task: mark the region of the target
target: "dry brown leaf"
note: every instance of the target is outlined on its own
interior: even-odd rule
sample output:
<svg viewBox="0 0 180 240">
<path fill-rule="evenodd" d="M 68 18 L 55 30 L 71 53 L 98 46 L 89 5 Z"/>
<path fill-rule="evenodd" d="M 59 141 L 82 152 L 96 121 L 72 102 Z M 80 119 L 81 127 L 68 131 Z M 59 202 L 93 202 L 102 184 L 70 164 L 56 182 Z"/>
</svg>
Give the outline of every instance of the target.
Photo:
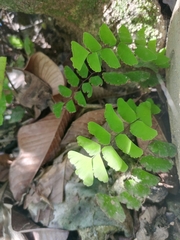
<svg viewBox="0 0 180 240">
<path fill-rule="evenodd" d="M 9 175 L 10 187 L 15 199 L 20 202 L 22 194 L 26 192 L 26 191 L 40 167 L 48 161 L 50 161 L 56 157 L 59 152 L 61 147 L 60 143 L 65 131 L 71 116 L 65 109 L 61 118 L 57 118 L 51 113 L 47 116 L 39 121 L 22 127 L 18 133 L 18 141 L 20 152 L 18 157 L 14 161 L 11 166 Z"/>
<path fill-rule="evenodd" d="M 70 163 L 67 157 L 66 157 L 62 163 L 55 164 L 47 169 L 46 171 L 40 178 L 34 186 L 26 196 L 25 198 L 24 205 L 25 210 L 29 205 L 31 203 L 36 203 L 42 200 L 43 199 L 50 203 L 48 205 L 62 203 L 63 201 L 64 191 L 64 187 L 66 183 L 70 178 L 74 170 L 73 166 Z M 55 159 L 57 162 L 59 157 Z"/>
<path fill-rule="evenodd" d="M 72 123 L 66 134 L 63 139 L 61 143 L 62 147 L 63 147 L 72 142 L 75 142 L 77 137 L 81 135 L 85 137 L 90 137 L 90 134 L 88 130 L 88 122 L 93 121 L 101 125 L 103 125 L 105 122 L 104 113 L 104 109 L 97 109 L 99 110 L 90 111 L 84 114 Z"/>
<path fill-rule="evenodd" d="M 26 70 L 32 73 L 46 82 L 51 86 L 53 94 L 54 95 L 58 94 L 58 86 L 61 85 L 65 85 L 65 80 L 61 72 L 59 67 L 48 57 L 42 53 L 40 52 L 38 52 L 31 56 L 31 57 L 25 69 Z"/>
</svg>

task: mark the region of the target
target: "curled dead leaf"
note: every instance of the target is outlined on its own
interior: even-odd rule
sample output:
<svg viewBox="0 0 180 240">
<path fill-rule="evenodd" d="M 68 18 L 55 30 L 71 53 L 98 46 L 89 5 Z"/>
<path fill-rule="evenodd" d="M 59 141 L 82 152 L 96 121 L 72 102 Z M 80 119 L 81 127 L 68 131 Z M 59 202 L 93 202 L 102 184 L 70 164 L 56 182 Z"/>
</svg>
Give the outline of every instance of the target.
<svg viewBox="0 0 180 240">
<path fill-rule="evenodd" d="M 61 118 L 57 118 L 51 113 L 44 118 L 37 122 L 24 126 L 19 130 L 18 135 L 18 141 L 20 152 L 18 157 L 11 164 L 9 176 L 10 188 L 16 200 L 20 202 L 22 194 L 26 192 L 26 191 L 40 167 L 47 162 L 52 160 L 56 157 L 59 152 L 61 148 L 60 143 L 66 129 L 68 123 L 72 116 L 65 110 L 64 111 Z"/>
<path fill-rule="evenodd" d="M 31 56 L 31 57 L 25 69 L 25 70 L 30 72 L 44 81 L 50 85 L 52 89 L 53 96 L 59 93 L 58 90 L 58 86 L 61 85 L 65 85 L 65 80 L 62 73 L 61 72 L 59 67 L 48 57 L 42 53 L 40 52 L 38 52 Z"/>
</svg>

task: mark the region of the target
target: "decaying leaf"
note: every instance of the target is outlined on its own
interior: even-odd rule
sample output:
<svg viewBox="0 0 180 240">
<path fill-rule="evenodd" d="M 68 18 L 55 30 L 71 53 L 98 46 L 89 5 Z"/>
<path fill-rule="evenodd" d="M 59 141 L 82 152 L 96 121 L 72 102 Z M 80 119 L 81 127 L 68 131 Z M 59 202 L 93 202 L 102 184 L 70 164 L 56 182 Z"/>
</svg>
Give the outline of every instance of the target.
<svg viewBox="0 0 180 240">
<path fill-rule="evenodd" d="M 40 52 L 38 52 L 31 56 L 31 57 L 25 69 L 25 70 L 30 72 L 44 81 L 49 84 L 52 89 L 53 96 L 58 94 L 58 86 L 61 85 L 65 85 L 65 81 L 63 76 L 61 72 L 59 67 L 48 57 L 42 53 Z"/>
<path fill-rule="evenodd" d="M 167 239 L 169 235 L 167 227 L 168 224 L 165 219 L 166 219 L 165 214 L 165 209 L 163 208 L 159 209 L 158 210 L 156 206 L 151 206 L 153 207 L 149 207 L 144 211 L 140 217 L 140 228 L 136 234 L 136 238 L 138 239 L 149 240 L 163 240 Z"/>
<path fill-rule="evenodd" d="M 68 239 L 69 231 L 53 228 L 43 228 L 38 225 L 31 220 L 27 215 L 27 213 L 22 211 L 21 209 L 15 206 L 12 209 L 11 213 L 12 215 L 12 229 L 20 234 L 32 233 L 33 237 L 34 240 L 38 240 L 40 239 L 47 240 L 52 239 L 50 240 L 55 240 L 59 239 L 64 240 Z"/>
<path fill-rule="evenodd" d="M 61 147 L 60 143 L 66 129 L 68 123 L 71 117 L 69 113 L 65 109 L 62 116 L 62 117 L 58 119 L 51 113 L 44 118 L 37 122 L 24 126 L 19 130 L 18 135 L 18 142 L 20 151 L 19 155 L 16 159 L 11 165 L 9 174 L 10 188 L 16 200 L 20 202 L 22 194 L 26 192 L 26 190 L 29 186 L 40 167 L 48 161 L 50 161 L 54 159 L 60 151 Z"/>
<path fill-rule="evenodd" d="M 26 195 L 24 203 L 24 208 L 27 208 L 30 203 L 36 203 L 38 202 L 46 199 L 49 204 L 55 204 L 63 202 L 64 197 L 64 187 L 66 183 L 70 178 L 74 170 L 73 166 L 71 165 L 69 161 L 66 157 L 62 163 L 56 163 L 50 167 L 48 167 L 43 175 L 38 180 L 38 182 L 36 178 L 36 183 L 33 188 L 31 188 L 30 192 Z M 58 161 L 58 156 L 54 161 Z"/>
</svg>

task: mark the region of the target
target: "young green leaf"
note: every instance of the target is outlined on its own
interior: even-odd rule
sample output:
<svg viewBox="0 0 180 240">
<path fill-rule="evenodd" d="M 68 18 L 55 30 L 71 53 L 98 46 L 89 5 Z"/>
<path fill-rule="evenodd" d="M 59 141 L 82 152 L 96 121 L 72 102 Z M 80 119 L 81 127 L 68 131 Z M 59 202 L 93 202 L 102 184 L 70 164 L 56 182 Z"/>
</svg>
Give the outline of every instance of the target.
<svg viewBox="0 0 180 240">
<path fill-rule="evenodd" d="M 128 44 L 131 44 L 132 42 L 132 38 L 130 33 L 128 29 L 125 25 L 122 25 L 119 29 L 118 34 L 119 32 L 120 42 Z"/>
<path fill-rule="evenodd" d="M 68 157 L 71 163 L 72 164 L 76 167 L 76 171 L 75 172 L 79 177 L 79 178 L 83 180 L 84 185 L 89 186 L 91 186 L 93 184 L 94 176 L 93 178 L 92 162 L 92 158 L 84 156 L 84 155 L 74 151 L 69 151 L 68 153 Z"/>
<path fill-rule="evenodd" d="M 93 135 L 98 139 L 99 143 L 106 145 L 110 143 L 111 138 L 111 134 L 98 124 L 94 122 L 90 122 L 89 121 L 88 126 L 89 133 Z"/>
<path fill-rule="evenodd" d="M 24 108 L 21 107 L 21 106 L 17 106 L 12 110 L 11 119 L 9 120 L 9 124 L 10 123 L 20 122 L 21 121 L 23 117 L 25 112 Z"/>
<path fill-rule="evenodd" d="M 23 47 L 23 42 L 20 38 L 16 36 L 10 35 L 8 38 L 9 42 L 14 48 L 18 49 L 22 49 Z"/>
<path fill-rule="evenodd" d="M 89 73 L 87 65 L 84 63 L 82 66 L 82 67 L 79 72 L 79 70 L 76 72 L 83 78 L 87 78 L 88 76 L 88 71 Z"/>
<path fill-rule="evenodd" d="M 150 187 L 155 186 L 158 184 L 159 180 L 160 179 L 156 176 L 154 176 L 154 175 L 147 172 L 139 168 L 135 168 L 134 170 L 133 168 L 132 175 L 136 177 L 138 181 L 142 183 L 144 185 L 146 185 Z"/>
<path fill-rule="evenodd" d="M 99 43 L 90 33 L 84 32 L 83 37 L 83 42 L 87 49 L 88 48 L 91 52 L 95 52 L 100 50 L 101 49 L 101 45 Z"/>
<path fill-rule="evenodd" d="M 130 123 L 134 122 L 137 118 L 136 114 L 132 108 L 131 108 L 127 102 L 125 102 L 123 98 L 119 98 L 117 102 L 118 108 L 117 110 L 120 115 L 123 119 L 129 123 Z"/>
<path fill-rule="evenodd" d="M 103 83 L 103 79 L 102 81 L 101 77 L 97 76 L 92 76 L 94 77 L 90 77 L 89 82 L 92 86 L 101 86 Z"/>
<path fill-rule="evenodd" d="M 152 122 L 151 109 L 151 103 L 147 101 L 145 102 L 140 103 L 136 110 L 137 115 L 142 122 L 143 122 L 150 127 L 152 126 Z"/>
<path fill-rule="evenodd" d="M 84 148 L 85 151 L 91 156 L 93 156 L 99 154 L 101 150 L 101 146 L 97 143 L 92 140 L 82 136 L 78 136 L 77 139 L 78 145 Z"/>
<path fill-rule="evenodd" d="M 116 171 L 126 172 L 128 168 L 127 164 L 125 163 L 115 150 L 112 146 L 105 146 L 102 150 L 103 158 L 107 161 L 108 165 Z"/>
<path fill-rule="evenodd" d="M 65 77 L 66 77 L 69 84 L 74 87 L 77 87 L 79 83 L 79 79 L 78 77 L 74 72 L 69 66 L 65 66 L 64 71 Z"/>
<path fill-rule="evenodd" d="M 99 35 L 102 42 L 110 46 L 111 47 L 115 45 L 116 43 L 116 39 L 114 35 L 107 25 L 103 23 L 100 28 L 99 31 Z"/>
<path fill-rule="evenodd" d="M 157 39 L 155 38 L 153 38 L 149 40 L 147 44 L 149 50 L 151 50 L 151 51 L 156 53 L 156 51 Z"/>
<path fill-rule="evenodd" d="M 69 113 L 73 113 L 76 112 L 76 108 L 74 103 L 72 99 L 70 100 L 66 103 L 66 108 Z"/>
<path fill-rule="evenodd" d="M 151 113 L 155 115 L 156 114 L 160 113 L 161 111 L 161 110 L 154 102 L 151 98 L 147 98 L 149 99 L 145 100 L 151 103 Z"/>
<path fill-rule="evenodd" d="M 133 143 L 127 136 L 128 135 L 122 134 L 120 134 L 115 137 L 115 140 L 117 147 L 125 153 L 129 155 L 133 158 L 137 158 L 141 156 L 142 156 L 143 152 L 143 150 Z"/>
<path fill-rule="evenodd" d="M 106 104 L 105 107 L 105 114 L 104 112 L 105 118 L 111 130 L 115 132 L 115 133 L 119 133 L 123 131 L 124 129 L 124 125 L 122 121 L 118 116 L 114 110 L 112 106 L 112 104 Z"/>
<path fill-rule="evenodd" d="M 138 61 L 129 47 L 124 43 L 120 42 L 118 45 L 118 49 L 117 50 L 119 58 L 126 64 L 132 66 L 138 64 Z"/>
<path fill-rule="evenodd" d="M 138 45 L 140 45 L 145 46 L 146 44 L 145 29 L 146 28 L 141 28 L 136 34 L 135 44 Z"/>
<path fill-rule="evenodd" d="M 96 72 L 101 72 L 101 63 L 98 55 L 95 51 L 94 53 L 89 54 L 87 58 L 87 61 L 91 69 Z"/>
<path fill-rule="evenodd" d="M 106 183 L 108 182 L 108 175 L 103 162 L 100 154 L 97 154 L 97 155 L 93 157 L 92 162 L 93 160 L 93 171 L 94 175 L 98 180 L 103 182 Z"/>
<path fill-rule="evenodd" d="M 101 50 L 100 53 L 100 57 L 106 62 L 109 67 L 114 68 L 116 69 L 120 67 L 120 63 L 117 57 L 113 51 L 113 50 L 109 48 L 105 48 Z"/>
<path fill-rule="evenodd" d="M 140 159 L 140 163 L 141 163 L 143 167 L 145 167 L 148 171 L 152 171 L 156 173 L 161 172 L 167 172 L 171 169 L 173 165 L 172 161 L 165 159 L 156 157 L 149 155 L 151 156 L 145 156 Z"/>
<path fill-rule="evenodd" d="M 150 50 L 144 46 L 140 46 L 142 45 L 138 46 L 137 47 L 135 50 L 135 54 L 141 59 L 145 62 L 149 62 L 154 60 L 157 59 L 157 53 L 155 53 Z"/>
<path fill-rule="evenodd" d="M 72 90 L 65 86 L 61 85 L 59 87 L 59 92 L 62 96 L 67 97 L 67 98 L 71 96 L 72 92 Z"/>
<path fill-rule="evenodd" d="M 34 53 L 35 49 L 34 48 L 34 44 L 31 39 L 27 36 L 26 36 L 23 42 L 23 46 L 25 51 L 27 55 L 32 55 Z"/>
<path fill-rule="evenodd" d="M 127 102 L 128 104 L 134 112 L 136 112 L 137 106 L 133 100 L 133 99 L 130 98 L 130 100 L 129 98 Z"/>
<path fill-rule="evenodd" d="M 129 193 L 132 195 L 133 195 L 139 198 L 140 196 L 140 198 L 143 197 L 143 198 L 149 195 L 150 193 L 150 188 L 146 188 L 148 187 L 146 186 L 141 183 L 137 182 L 132 179 L 129 179 L 125 181 L 124 185 L 128 192 Z"/>
<path fill-rule="evenodd" d="M 0 57 L 0 99 L 2 95 L 2 91 L 4 83 L 5 70 L 6 66 L 6 59 L 7 61 L 6 57 Z"/>
<path fill-rule="evenodd" d="M 128 192 L 125 191 L 121 193 L 118 198 L 119 198 L 120 202 L 124 204 L 126 204 L 128 209 L 132 209 L 139 210 L 139 209 L 142 205 L 141 201 L 139 200 L 135 197 L 131 196 Z"/>
<path fill-rule="evenodd" d="M 121 222 L 121 223 L 125 221 L 126 217 L 126 216 L 122 207 L 120 203 L 119 204 L 119 199 L 117 197 L 113 197 L 105 194 L 99 193 L 97 195 L 96 193 L 96 198 L 97 202 L 101 209 L 110 219 L 114 219 L 117 222 Z"/>
<path fill-rule="evenodd" d="M 73 64 L 73 67 L 80 71 L 83 65 L 83 64 L 87 57 L 89 53 L 89 51 L 88 51 L 78 43 L 74 41 L 71 42 L 72 56 L 71 60 Z"/>
<path fill-rule="evenodd" d="M 93 91 L 92 87 L 90 83 L 83 83 L 82 86 L 82 91 L 85 93 L 87 93 L 87 97 L 90 98 L 92 95 Z"/>
<path fill-rule="evenodd" d="M 74 96 L 74 98 L 77 102 L 79 106 L 85 107 L 86 105 L 86 101 L 84 97 L 84 96 L 81 91 L 77 91 Z"/>
<path fill-rule="evenodd" d="M 145 81 L 150 77 L 150 73 L 145 71 L 135 70 L 137 71 L 131 71 L 124 74 L 132 81 L 137 82 L 141 82 Z"/>
<path fill-rule="evenodd" d="M 157 59 L 156 59 L 152 62 L 160 68 L 168 68 L 170 65 L 170 59 L 166 56 L 164 52 L 163 51 L 158 53 L 157 54 Z"/>
<path fill-rule="evenodd" d="M 63 108 L 64 104 L 63 102 L 57 102 L 59 103 L 55 103 L 53 106 L 53 112 L 57 118 L 60 118 Z"/>
<path fill-rule="evenodd" d="M 121 85 L 126 83 L 128 79 L 124 74 L 117 72 L 106 72 L 102 74 L 104 81 L 109 84 L 116 85 Z"/>
<path fill-rule="evenodd" d="M 165 142 L 158 140 L 154 140 L 154 141 L 150 143 L 148 147 L 151 152 L 159 156 L 160 157 L 168 157 L 172 158 L 176 156 L 177 152 L 177 149 L 175 145 L 171 143 Z"/>
<path fill-rule="evenodd" d="M 151 140 L 157 136 L 157 132 L 156 130 L 151 128 L 148 126 L 143 122 L 139 120 L 135 122 L 130 125 L 130 132 L 135 136 L 138 138 L 140 138 L 145 141 L 147 140 Z"/>
</svg>

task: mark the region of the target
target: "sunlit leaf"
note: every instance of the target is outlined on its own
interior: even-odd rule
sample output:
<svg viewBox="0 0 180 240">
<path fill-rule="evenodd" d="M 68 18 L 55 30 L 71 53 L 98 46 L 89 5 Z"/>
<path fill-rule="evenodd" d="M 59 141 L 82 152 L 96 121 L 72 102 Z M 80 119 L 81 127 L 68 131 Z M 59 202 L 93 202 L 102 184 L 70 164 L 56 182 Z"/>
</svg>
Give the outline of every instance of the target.
<svg viewBox="0 0 180 240">
<path fill-rule="evenodd" d="M 66 97 L 70 97 L 72 93 L 72 90 L 69 88 L 65 86 L 61 85 L 59 87 L 59 92 L 62 96 Z"/>
<path fill-rule="evenodd" d="M 114 35 L 107 25 L 103 23 L 100 28 L 99 31 L 99 35 L 102 42 L 110 46 L 111 47 L 115 45 L 116 43 L 116 39 Z"/>
<path fill-rule="evenodd" d="M 75 93 L 74 98 L 77 102 L 79 106 L 85 107 L 86 105 L 86 101 L 84 96 L 81 91 L 79 91 Z"/>
<path fill-rule="evenodd" d="M 101 72 L 101 63 L 98 55 L 95 51 L 94 53 L 89 54 L 87 58 L 87 61 L 91 69 L 96 72 Z"/>
<path fill-rule="evenodd" d="M 153 153 L 159 156 L 160 157 L 168 157 L 172 158 L 176 156 L 177 152 L 177 149 L 175 145 L 171 143 L 165 142 L 159 140 L 155 140 L 149 144 L 148 147 L 152 153 Z"/>
<path fill-rule="evenodd" d="M 130 209 L 135 209 L 136 211 L 140 209 L 138 208 L 140 208 L 142 204 L 140 200 L 139 200 L 135 197 L 134 197 L 130 194 L 129 193 L 124 191 L 124 192 L 121 193 L 118 197 L 121 203 L 126 204 L 127 208 Z"/>
<path fill-rule="evenodd" d="M 103 83 L 103 79 L 102 81 L 101 77 L 97 76 L 92 76 L 94 77 L 90 77 L 89 82 L 91 85 L 96 86 L 101 86 Z"/>
<path fill-rule="evenodd" d="M 120 42 L 128 44 L 131 44 L 132 42 L 132 38 L 130 33 L 128 29 L 125 25 L 122 25 L 119 29 L 118 34 L 119 32 Z"/>
<path fill-rule="evenodd" d="M 83 42 L 86 47 L 87 48 L 92 52 L 99 51 L 101 49 L 101 45 L 99 43 L 90 33 L 84 32 L 83 37 Z"/>
<path fill-rule="evenodd" d="M 89 51 L 88 51 L 78 43 L 74 41 L 71 42 L 72 56 L 71 60 L 73 64 L 73 67 L 80 71 L 83 65 L 83 64 L 87 57 L 89 53 Z"/>
<path fill-rule="evenodd" d="M 66 108 L 69 113 L 73 113 L 76 112 L 76 108 L 74 103 L 72 99 L 70 100 L 66 103 Z"/>
<path fill-rule="evenodd" d="M 98 204 L 103 212 L 111 219 L 113 219 L 118 222 L 124 222 L 126 218 L 126 216 L 122 207 L 120 203 L 118 198 L 108 195 L 100 193 L 96 194 L 96 199 Z"/>
<path fill-rule="evenodd" d="M 173 165 L 172 161 L 165 159 L 156 157 L 149 155 L 151 156 L 145 156 L 140 159 L 140 162 L 144 168 L 145 168 L 149 171 L 158 172 L 156 173 L 161 172 L 165 172 L 169 171 L 172 167 Z"/>
<path fill-rule="evenodd" d="M 110 143 L 111 138 L 111 134 L 98 124 L 94 122 L 89 122 L 88 124 L 88 128 L 89 132 L 93 135 L 98 139 L 99 143 L 104 144 L 106 145 Z"/>
<path fill-rule="evenodd" d="M 151 103 L 147 101 L 145 102 L 140 103 L 136 110 L 137 115 L 142 122 L 143 122 L 150 127 L 152 126 L 152 122 L 151 109 Z"/>
<path fill-rule="evenodd" d="M 138 45 L 140 45 L 145 46 L 146 44 L 145 29 L 146 28 L 141 28 L 136 34 L 135 44 Z"/>
<path fill-rule="evenodd" d="M 14 48 L 18 49 L 22 49 L 23 47 L 23 42 L 20 38 L 16 36 L 10 35 L 8 38 L 9 42 Z"/>
<path fill-rule="evenodd" d="M 109 48 L 105 48 L 101 50 L 100 53 L 100 57 L 106 62 L 109 67 L 114 68 L 116 69 L 120 67 L 120 63 L 117 57 L 113 51 L 113 50 Z"/>
<path fill-rule="evenodd" d="M 124 129 L 124 125 L 122 121 L 118 116 L 114 109 L 113 110 L 112 104 L 106 104 L 105 107 L 105 117 L 108 124 L 111 130 L 117 133 L 119 133 L 123 131 Z"/>
<path fill-rule="evenodd" d="M 80 69 L 81 70 L 76 72 L 83 78 L 87 78 L 89 70 L 88 72 L 88 68 L 86 64 L 85 63 L 81 66 L 83 67 Z"/>
<path fill-rule="evenodd" d="M 138 121 L 135 122 L 131 124 L 130 128 L 130 132 L 135 136 L 139 138 L 140 138 L 145 141 L 147 140 L 151 140 L 157 136 L 157 132 L 156 130 L 151 128 L 148 126 L 143 122 L 138 120 Z"/>
<path fill-rule="evenodd" d="M 57 102 L 59 103 L 55 103 L 53 106 L 53 112 L 58 119 L 61 115 L 63 109 L 64 103 L 62 102 Z"/>
<path fill-rule="evenodd" d="M 102 74 L 103 78 L 105 82 L 113 85 L 121 85 L 126 83 L 128 79 L 124 74 L 116 72 L 106 72 Z"/>
<path fill-rule="evenodd" d="M 78 136 L 77 139 L 78 145 L 84 148 L 87 153 L 91 156 L 93 156 L 100 153 L 101 149 L 101 146 L 97 143 L 92 140 L 82 136 Z"/>
<path fill-rule="evenodd" d="M 154 60 L 157 59 L 157 54 L 153 52 L 144 46 L 140 46 L 142 45 L 138 46 L 137 47 L 135 50 L 136 55 L 145 62 L 149 62 Z"/>
<path fill-rule="evenodd" d="M 105 146 L 102 150 L 103 158 L 107 161 L 108 165 L 116 171 L 126 172 L 128 168 L 127 164 L 125 163 L 115 150 L 112 146 Z"/>
<path fill-rule="evenodd" d="M 92 162 L 92 158 L 84 156 L 84 155 L 74 151 L 69 151 L 68 153 L 68 157 L 71 163 L 72 164 L 76 167 L 76 171 L 75 172 L 78 176 L 79 178 L 83 180 L 84 185 L 89 186 L 91 186 L 93 184 L 94 176 L 93 178 Z"/>
<path fill-rule="evenodd" d="M 65 77 L 66 77 L 69 84 L 74 87 L 77 87 L 79 83 L 79 79 L 78 77 L 74 72 L 69 66 L 65 66 L 64 71 Z"/>
<path fill-rule="evenodd" d="M 139 198 L 140 197 L 145 197 L 150 194 L 150 188 L 146 188 L 148 187 L 142 184 L 143 183 L 136 182 L 136 181 L 132 179 L 129 179 L 125 181 L 124 185 L 128 192 L 129 193 L 132 195 L 133 195 Z"/>
<path fill-rule="evenodd" d="M 108 175 L 103 162 L 100 154 L 97 154 L 97 155 L 93 157 L 92 162 L 93 160 L 93 171 L 94 175 L 98 180 L 103 182 L 106 183 L 108 182 Z"/>
<path fill-rule="evenodd" d="M 125 75 L 132 81 L 137 82 L 141 82 L 145 81 L 149 78 L 150 74 L 150 73 L 145 71 L 141 71 L 137 70 L 138 71 L 134 71 L 126 72 Z"/>
<path fill-rule="evenodd" d="M 121 43 L 121 41 L 118 45 L 118 50 L 117 48 L 118 55 L 123 62 L 128 65 L 132 66 L 137 64 L 138 62 L 138 61 L 129 47 L 124 43 Z"/>
<path fill-rule="evenodd" d="M 143 154 L 143 150 L 136 145 L 128 138 L 126 134 L 120 134 L 115 137 L 115 140 L 117 147 L 125 153 L 129 155 L 134 158 L 140 157 Z"/>
<path fill-rule="evenodd" d="M 90 98 L 92 95 L 93 91 L 92 87 L 90 83 L 83 83 L 82 86 L 82 91 L 85 93 L 87 93 L 87 97 Z"/>
<path fill-rule="evenodd" d="M 132 175 L 135 176 L 137 179 L 137 181 L 141 182 L 141 183 L 150 187 L 155 186 L 158 184 L 159 180 L 159 178 L 158 177 L 143 170 L 139 168 L 135 168 L 134 170 L 133 168 Z"/>
<path fill-rule="evenodd" d="M 21 122 L 19 121 L 21 121 L 23 117 L 25 112 L 24 108 L 23 108 L 20 106 L 16 106 L 16 107 L 12 109 L 11 120 L 10 118 L 9 123 Z"/>
<path fill-rule="evenodd" d="M 127 102 L 125 102 L 123 98 L 119 98 L 117 102 L 118 108 L 117 110 L 120 115 L 123 119 L 129 123 L 134 122 L 137 118 L 136 113 L 134 111 Z"/>
</svg>

